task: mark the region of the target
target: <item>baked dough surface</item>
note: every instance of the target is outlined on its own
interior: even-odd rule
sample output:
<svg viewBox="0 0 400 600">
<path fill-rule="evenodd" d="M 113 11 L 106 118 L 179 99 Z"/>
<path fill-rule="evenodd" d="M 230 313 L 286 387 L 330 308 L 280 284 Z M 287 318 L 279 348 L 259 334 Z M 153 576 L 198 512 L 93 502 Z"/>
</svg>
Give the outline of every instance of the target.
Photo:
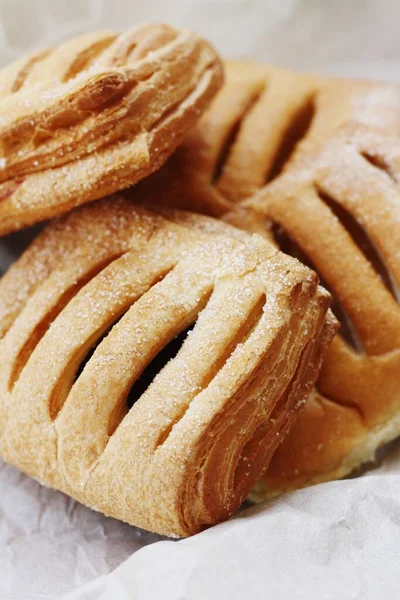
<svg viewBox="0 0 400 600">
<path fill-rule="evenodd" d="M 374 84 L 369 82 L 325 78 L 252 63 L 225 62 L 225 83 L 198 123 L 186 137 L 183 143 L 159 171 L 139 184 L 140 199 L 181 208 L 219 217 L 272 181 L 282 172 L 307 165 L 308 158 L 342 126 L 351 120 L 395 135 L 400 135 L 400 88 L 393 85 Z"/>
<path fill-rule="evenodd" d="M 123 34 L 103 32 L 84 35 L 64 43 L 55 48 L 21 59 L 0 72 L 0 236 L 10 232 L 64 213 L 76 206 L 95 200 L 130 186 L 159 168 L 195 123 L 222 84 L 222 65 L 211 46 L 188 30 L 180 31 L 168 26 L 150 24 L 137 27 Z"/>
<path fill-rule="evenodd" d="M 315 382 L 322 358 L 335 331 L 335 323 L 327 312 L 330 299 L 314 273 L 255 234 L 251 236 L 214 219 L 176 211 L 136 207 L 124 194 L 82 207 L 48 226 L 0 281 L 0 453 L 4 459 L 46 485 L 59 489 L 89 506 L 127 522 L 162 534 L 186 536 L 228 517 L 238 508 L 268 463 L 277 446 L 292 425 Z M 182 339 L 167 363 L 149 376 L 146 369 L 180 334 Z"/>
<path fill-rule="evenodd" d="M 400 88 L 396 86 L 322 78 L 249 63 L 227 63 L 225 84 L 198 124 L 160 171 L 137 187 L 138 198 L 156 201 L 217 216 L 245 230 L 257 232 L 317 270 L 321 280 L 335 296 L 334 308 L 342 326 L 329 351 L 315 392 L 292 430 L 278 451 L 264 480 L 257 488 L 257 499 L 301 486 L 344 476 L 375 457 L 376 449 L 400 434 L 400 316 L 398 307 L 400 276 L 400 211 L 399 180 Z"/>
<path fill-rule="evenodd" d="M 299 248 L 307 264 L 311 263 L 334 298 L 333 308 L 342 324 L 342 330 L 334 339 L 325 359 L 316 389 L 291 432 L 277 452 L 263 481 L 258 485 L 256 497 L 261 498 L 306 485 L 345 476 L 366 463 L 374 461 L 377 448 L 397 437 L 400 433 L 400 211 L 400 143 L 397 137 L 358 124 L 347 126 L 327 143 L 307 170 L 286 174 L 245 203 L 243 209 L 255 211 L 259 219 L 279 226 L 289 239 L 288 249 L 294 255 Z"/>
</svg>

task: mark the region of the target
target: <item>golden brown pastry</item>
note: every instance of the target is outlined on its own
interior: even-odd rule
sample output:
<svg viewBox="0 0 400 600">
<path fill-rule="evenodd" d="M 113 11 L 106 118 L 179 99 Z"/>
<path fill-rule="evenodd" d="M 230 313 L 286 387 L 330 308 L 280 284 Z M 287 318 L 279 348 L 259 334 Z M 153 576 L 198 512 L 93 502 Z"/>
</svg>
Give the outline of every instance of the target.
<svg viewBox="0 0 400 600">
<path fill-rule="evenodd" d="M 61 490 L 89 506 L 120 519 L 163 534 L 185 536 L 228 517 L 239 507 L 293 422 L 315 382 L 322 358 L 336 327 L 327 314 L 329 295 L 317 285 L 317 276 L 299 262 L 279 252 L 273 245 L 209 218 L 161 209 L 142 209 L 120 195 L 77 210 L 46 228 L 0 281 L 0 452 L 4 459 L 45 484 Z"/>
<path fill-rule="evenodd" d="M 18 61 L 0 72 L 0 235 L 66 212 L 75 206 L 91 201 L 132 185 L 158 168 L 178 145 L 206 107 L 222 83 L 222 67 L 214 51 L 206 42 L 187 30 L 180 31 L 165 25 L 143 25 L 120 35 L 112 32 L 94 33 L 75 38 L 51 50 L 42 52 Z"/>
<path fill-rule="evenodd" d="M 299 258 L 317 271 L 322 281 L 334 298 L 333 309 L 341 323 L 341 329 L 334 339 L 325 359 L 315 392 L 306 405 L 293 429 L 278 449 L 264 478 L 258 485 L 254 497 L 261 498 L 314 483 L 345 476 L 361 465 L 374 460 L 377 449 L 400 434 L 400 260 L 400 140 L 360 125 L 347 127 L 329 142 L 308 168 L 294 173 L 289 172 L 244 203 L 244 209 L 254 210 L 261 222 L 268 222 L 277 242 L 282 250 Z"/>
<path fill-rule="evenodd" d="M 286 169 L 301 166 L 311 153 L 334 134 L 340 125 L 352 119 L 396 134 L 400 134 L 400 88 L 392 85 L 375 85 L 371 83 L 322 78 L 250 63 L 229 63 L 225 65 L 225 84 L 195 128 L 188 134 L 183 143 L 159 171 L 139 184 L 138 197 L 215 216 L 219 216 L 232 208 L 232 204 L 242 201 L 270 182 Z M 258 227 L 250 222 L 248 226 Z"/>
<path fill-rule="evenodd" d="M 260 233 L 316 269 L 336 299 L 334 307 L 342 326 L 329 351 L 315 392 L 291 432 L 278 450 L 264 479 L 253 496 L 259 498 L 316 482 L 341 477 L 374 458 L 377 448 L 400 433 L 400 318 L 398 304 L 400 229 L 399 165 L 400 89 L 395 86 L 326 79 L 249 64 L 227 64 L 225 84 L 208 110 L 183 144 L 158 173 L 138 186 L 139 198 L 153 199 L 219 216 L 243 229 Z M 350 118 L 359 123 L 338 132 Z"/>
</svg>

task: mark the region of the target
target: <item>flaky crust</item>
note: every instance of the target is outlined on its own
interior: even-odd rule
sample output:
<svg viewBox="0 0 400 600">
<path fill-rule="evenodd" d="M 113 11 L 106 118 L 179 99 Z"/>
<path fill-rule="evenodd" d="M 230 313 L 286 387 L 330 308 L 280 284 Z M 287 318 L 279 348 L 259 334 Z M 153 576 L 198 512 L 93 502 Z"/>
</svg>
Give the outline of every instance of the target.
<svg viewBox="0 0 400 600">
<path fill-rule="evenodd" d="M 126 197 L 118 196 L 84 207 L 46 228 L 0 282 L 0 451 L 4 459 L 45 484 L 61 490 L 89 506 L 120 519 L 163 534 L 185 536 L 228 517 L 241 504 L 293 422 L 315 382 L 320 364 L 336 326 L 326 317 L 330 296 L 318 286 L 317 275 L 258 236 L 248 236 L 218 221 L 179 212 L 135 207 Z M 127 401 L 145 368 L 176 335 L 194 324 L 178 352 L 142 391 L 127 411 Z"/>
<path fill-rule="evenodd" d="M 213 49 L 189 30 L 180 31 L 165 25 L 143 25 L 120 35 L 112 32 L 88 34 L 71 40 L 53 49 L 22 59 L 0 72 L 0 235 L 66 212 L 75 206 L 91 201 L 132 185 L 158 168 L 178 145 L 209 103 L 222 83 L 222 67 Z"/>
<path fill-rule="evenodd" d="M 399 256 L 398 140 L 400 129 L 400 89 L 395 86 L 319 78 L 251 64 L 227 64 L 225 84 L 199 123 L 161 170 L 138 188 L 138 198 L 157 198 L 171 204 L 215 215 L 244 230 L 259 233 L 316 268 L 337 299 L 335 306 L 345 337 L 336 336 L 323 366 L 317 389 L 272 462 L 266 476 L 254 495 L 258 499 L 311 483 L 341 477 L 374 458 L 377 448 L 400 433 L 400 368 L 399 359 L 400 325 L 398 308 Z M 279 235 L 279 227 L 289 240 Z M 345 126 L 351 118 L 354 125 Z M 330 200 L 334 196 L 335 208 Z"/>
<path fill-rule="evenodd" d="M 349 125 L 328 143 L 307 169 L 284 175 L 245 203 L 241 210 L 253 210 L 253 217 L 269 223 L 286 251 L 298 256 L 315 268 L 334 298 L 334 308 L 342 323 L 342 334 L 335 337 L 325 359 L 316 389 L 289 435 L 278 449 L 265 476 L 255 489 L 254 498 L 260 499 L 303 486 L 345 476 L 363 464 L 374 460 L 377 448 L 400 435 L 400 310 L 399 306 L 400 260 L 400 144 L 399 139 L 360 125 Z"/>
<path fill-rule="evenodd" d="M 400 88 L 392 85 L 376 85 L 366 82 L 323 78 L 250 63 L 227 62 L 225 66 L 226 79 L 224 85 L 197 125 L 163 167 L 153 176 L 140 183 L 138 191 L 140 198 L 158 202 L 219 217 L 235 205 L 249 197 L 284 171 L 307 165 L 308 158 L 346 122 L 351 119 L 396 134 L 400 134 Z"/>
</svg>

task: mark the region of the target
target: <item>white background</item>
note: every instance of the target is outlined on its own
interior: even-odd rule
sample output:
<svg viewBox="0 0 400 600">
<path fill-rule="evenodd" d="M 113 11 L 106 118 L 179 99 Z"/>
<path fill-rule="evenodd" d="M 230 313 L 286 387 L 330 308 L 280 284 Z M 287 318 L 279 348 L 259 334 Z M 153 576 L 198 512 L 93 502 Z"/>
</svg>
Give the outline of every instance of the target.
<svg viewBox="0 0 400 600">
<path fill-rule="evenodd" d="M 132 24 L 145 21 L 168 21 L 176 25 L 192 27 L 208 37 L 225 56 L 256 59 L 290 67 L 305 68 L 334 73 L 398 79 L 400 73 L 399 0 L 13 0 L 0 0 L 0 58 L 4 63 L 31 48 L 44 47 L 83 31 L 99 28 L 124 28 Z"/>
</svg>

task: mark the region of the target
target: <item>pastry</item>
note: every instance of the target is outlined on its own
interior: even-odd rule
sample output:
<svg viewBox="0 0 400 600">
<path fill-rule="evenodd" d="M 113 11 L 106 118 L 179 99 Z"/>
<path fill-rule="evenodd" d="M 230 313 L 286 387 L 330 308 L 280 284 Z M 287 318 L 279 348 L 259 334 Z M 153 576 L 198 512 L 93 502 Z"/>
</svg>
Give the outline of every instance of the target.
<svg viewBox="0 0 400 600">
<path fill-rule="evenodd" d="M 78 205 L 98 199 L 135 183 L 158 168 L 178 145 L 209 103 L 222 83 L 222 66 L 214 51 L 206 42 L 187 30 L 180 31 L 165 25 L 143 25 L 120 35 L 112 32 L 89 34 L 71 40 L 51 50 L 35 54 L 13 64 L 0 72 L 0 236 L 10 232 L 63 213 Z"/>
<path fill-rule="evenodd" d="M 320 78 L 252 65 L 227 64 L 226 83 L 199 123 L 160 171 L 138 187 L 139 199 L 161 198 L 163 202 L 218 216 L 242 229 L 260 233 L 317 270 L 323 283 L 333 293 L 335 312 L 341 324 L 341 332 L 336 336 L 325 360 L 317 387 L 291 432 L 279 448 L 265 476 L 253 494 L 253 498 L 260 499 L 302 486 L 345 476 L 374 458 L 379 447 L 400 434 L 400 319 L 398 306 L 400 201 L 397 187 L 400 150 L 398 139 L 400 131 L 400 89 L 394 86 Z M 353 126 L 344 124 L 353 118 Z"/>
<path fill-rule="evenodd" d="M 366 82 L 323 78 L 250 63 L 229 63 L 225 64 L 226 82 L 195 128 L 188 134 L 183 143 L 159 171 L 139 184 L 138 197 L 219 217 L 237 203 L 242 201 L 270 182 L 286 169 L 303 164 L 308 155 L 334 134 L 340 125 L 352 119 L 396 134 L 400 134 L 400 88 L 392 85 L 376 85 Z M 250 221 L 246 227 L 258 226 Z"/>
<path fill-rule="evenodd" d="M 322 358 L 337 327 L 327 311 L 330 298 L 311 271 L 258 236 L 251 236 L 219 221 L 177 211 L 137 207 L 124 195 L 120 194 L 76 210 L 46 228 L 0 281 L 0 456 L 44 484 L 59 489 L 91 507 L 138 526 L 167 535 L 186 536 L 228 517 L 240 506 L 294 420 L 314 384 Z"/>
<path fill-rule="evenodd" d="M 289 435 L 278 449 L 263 480 L 257 486 L 253 498 L 260 499 L 310 484 L 342 477 L 375 459 L 377 449 L 400 435 L 400 255 L 400 140 L 396 137 L 358 124 L 349 125 L 329 141 L 307 168 L 285 174 L 244 203 L 243 210 L 252 210 L 262 222 L 269 223 L 270 230 L 282 250 L 299 258 L 318 272 L 321 280 L 333 296 L 333 309 L 341 323 L 341 328 L 328 351 L 314 392 Z"/>
</svg>

